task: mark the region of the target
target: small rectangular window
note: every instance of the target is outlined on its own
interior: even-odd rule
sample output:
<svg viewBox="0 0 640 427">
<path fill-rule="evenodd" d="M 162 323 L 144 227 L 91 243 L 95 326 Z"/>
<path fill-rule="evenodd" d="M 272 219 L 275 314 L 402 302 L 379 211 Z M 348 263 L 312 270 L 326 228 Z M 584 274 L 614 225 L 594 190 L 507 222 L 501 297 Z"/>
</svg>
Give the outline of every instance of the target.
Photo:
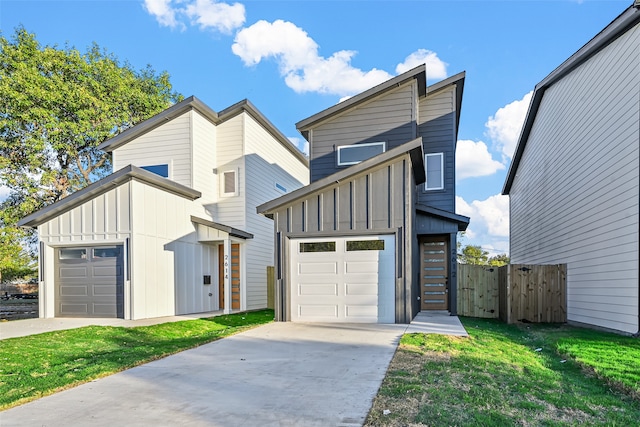
<svg viewBox="0 0 640 427">
<path fill-rule="evenodd" d="M 117 258 L 120 254 L 120 248 L 116 247 L 99 247 L 97 248 L 93 248 L 93 258 Z"/>
<path fill-rule="evenodd" d="M 337 162 L 339 166 L 352 165 L 357 164 L 365 160 L 385 152 L 386 150 L 386 142 L 375 142 L 341 146 L 337 147 Z"/>
<path fill-rule="evenodd" d="M 300 252 L 336 252 L 336 241 L 329 241 L 327 242 L 300 242 Z"/>
<path fill-rule="evenodd" d="M 363 240 L 359 241 L 346 241 L 346 251 L 355 251 L 378 250 L 384 250 L 384 240 Z"/>
<path fill-rule="evenodd" d="M 86 259 L 87 255 L 86 248 L 77 249 L 75 248 L 60 248 L 59 251 L 59 259 L 63 260 L 64 259 Z"/>
<path fill-rule="evenodd" d="M 426 191 L 435 190 L 440 190 L 444 189 L 444 182 L 443 153 L 425 154 L 425 168 L 426 176 L 425 189 Z"/>
<path fill-rule="evenodd" d="M 222 190 L 222 194 L 226 196 L 232 196 L 237 195 L 238 191 L 237 180 L 237 176 L 236 171 L 232 170 L 230 171 L 226 171 L 222 173 L 222 184 L 221 182 Z"/>
<path fill-rule="evenodd" d="M 159 164 L 161 165 L 156 165 L 142 166 L 141 168 L 148 171 L 168 179 L 169 175 L 169 169 L 168 164 Z"/>
<path fill-rule="evenodd" d="M 275 188 L 280 191 L 284 193 L 288 192 L 287 191 L 286 186 L 285 188 L 282 184 L 276 183 L 275 184 Z"/>
</svg>

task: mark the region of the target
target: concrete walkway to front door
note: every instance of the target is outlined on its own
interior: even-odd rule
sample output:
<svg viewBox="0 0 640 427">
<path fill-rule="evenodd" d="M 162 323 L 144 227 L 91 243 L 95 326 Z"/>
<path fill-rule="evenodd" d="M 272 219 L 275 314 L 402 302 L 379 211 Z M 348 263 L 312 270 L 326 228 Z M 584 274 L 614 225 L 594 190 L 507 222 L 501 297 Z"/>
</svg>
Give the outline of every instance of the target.
<svg viewBox="0 0 640 427">
<path fill-rule="evenodd" d="M 422 332 L 431 333 L 460 332 L 455 323 L 464 331 L 457 318 L 444 313 L 420 314 L 412 325 L 356 324 L 306 324 L 286 322 L 275 322 L 64 391 L 0 413 L 0 426 L 90 426 L 95 427 L 121 425 L 132 426 L 219 426 L 224 427 L 247 426 L 330 426 L 355 427 L 363 424 L 402 334 L 408 332 Z M 453 326 L 444 326 L 453 321 Z"/>
</svg>

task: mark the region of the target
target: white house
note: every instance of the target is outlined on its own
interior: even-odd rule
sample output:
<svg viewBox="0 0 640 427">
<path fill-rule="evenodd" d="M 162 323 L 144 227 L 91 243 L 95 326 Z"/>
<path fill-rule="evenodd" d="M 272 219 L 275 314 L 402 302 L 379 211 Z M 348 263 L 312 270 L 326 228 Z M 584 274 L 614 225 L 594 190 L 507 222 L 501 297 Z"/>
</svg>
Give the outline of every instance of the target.
<svg viewBox="0 0 640 427">
<path fill-rule="evenodd" d="M 114 173 L 20 221 L 20 226 L 37 227 L 40 245 L 40 317 L 113 317 L 137 319 L 220 310 L 230 312 L 265 308 L 267 304 L 267 266 L 273 265 L 273 222 L 256 213 L 256 206 L 307 184 L 309 175 L 307 158 L 247 100 L 216 113 L 195 97 L 190 97 L 104 143 L 98 148 L 112 153 Z"/>
<path fill-rule="evenodd" d="M 640 250 L 639 223 L 640 179 L 639 175 L 640 117 L 640 1 L 637 1 L 536 86 L 515 154 L 503 190 L 510 199 L 510 256 L 513 263 L 552 264 L 562 263 L 567 265 L 567 318 L 569 322 L 634 334 L 640 332 L 639 254 Z"/>
</svg>

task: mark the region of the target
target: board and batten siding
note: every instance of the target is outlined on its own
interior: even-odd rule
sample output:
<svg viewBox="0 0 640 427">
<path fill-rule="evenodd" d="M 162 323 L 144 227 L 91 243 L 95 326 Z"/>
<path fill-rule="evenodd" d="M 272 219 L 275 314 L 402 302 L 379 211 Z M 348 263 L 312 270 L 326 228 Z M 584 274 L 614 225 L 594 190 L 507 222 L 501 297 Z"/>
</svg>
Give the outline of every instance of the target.
<svg viewBox="0 0 640 427">
<path fill-rule="evenodd" d="M 189 111 L 146 133 L 118 148 L 113 151 L 113 165 L 114 171 L 118 170 L 131 164 L 140 167 L 163 164 L 169 164 L 169 179 L 191 188 L 193 188 L 191 166 L 192 151 L 191 147 L 192 117 L 193 111 Z"/>
<path fill-rule="evenodd" d="M 256 212 L 255 207 L 286 194 L 275 186 L 279 184 L 289 192 L 308 184 L 309 178 L 308 167 L 276 139 L 262 126 L 248 114 L 244 114 L 246 183 L 245 187 L 246 209 L 246 230 L 254 235 L 253 239 L 247 240 L 245 245 L 246 281 L 247 285 L 246 296 L 246 308 L 250 310 L 267 307 L 267 266 L 274 266 L 274 226 L 273 221 Z"/>
<path fill-rule="evenodd" d="M 640 72 L 640 27 L 636 26 L 545 91 L 510 191 L 511 260 L 515 263 L 567 263 L 567 320 L 630 333 L 638 333 L 639 227 Z"/>
<path fill-rule="evenodd" d="M 451 212 L 455 212 L 455 174 L 456 122 L 456 86 L 451 86 L 422 98 L 419 103 L 418 133 L 423 139 L 424 154 L 439 153 L 444 153 L 444 190 L 425 191 L 424 183 L 418 187 L 417 199 L 418 203 Z"/>
<path fill-rule="evenodd" d="M 403 156 L 388 163 L 368 170 L 313 192 L 277 210 L 274 215 L 276 231 L 280 233 L 279 246 L 283 249 L 279 257 L 280 268 L 276 268 L 277 289 L 276 294 L 276 320 L 291 320 L 290 306 L 291 296 L 291 286 L 289 274 L 291 256 L 288 252 L 289 243 L 288 238 L 342 236 L 349 235 L 394 234 L 400 238 L 396 242 L 396 323 L 407 323 L 413 318 L 411 285 L 412 281 L 411 258 L 413 239 L 406 237 L 412 235 L 413 180 L 409 157 Z"/>
<path fill-rule="evenodd" d="M 413 80 L 391 91 L 386 92 L 371 100 L 363 103 L 313 128 L 311 132 L 310 157 L 311 183 L 345 168 L 337 165 L 337 155 L 336 150 L 338 146 L 367 142 L 386 141 L 386 151 L 416 138 L 415 115 L 417 100 L 417 82 Z"/>
<path fill-rule="evenodd" d="M 214 285 L 203 285 L 203 275 L 216 275 L 216 247 L 198 244 L 194 226 L 189 217 L 197 210 L 197 203 L 146 184 L 132 180 L 132 216 L 133 220 L 131 246 L 131 270 L 133 318 L 138 319 L 171 315 L 211 311 L 217 308 L 217 290 L 213 289 Z"/>
<path fill-rule="evenodd" d="M 132 223 L 129 209 L 131 188 L 129 182 L 116 187 L 38 226 L 38 237 L 44 244 L 44 252 L 39 254 L 40 260 L 43 264 L 43 275 L 40 279 L 44 284 L 40 290 L 41 296 L 39 302 L 39 316 L 44 318 L 54 317 L 55 309 L 55 271 L 54 267 L 55 247 L 66 246 L 122 243 L 131 236 Z"/>
</svg>

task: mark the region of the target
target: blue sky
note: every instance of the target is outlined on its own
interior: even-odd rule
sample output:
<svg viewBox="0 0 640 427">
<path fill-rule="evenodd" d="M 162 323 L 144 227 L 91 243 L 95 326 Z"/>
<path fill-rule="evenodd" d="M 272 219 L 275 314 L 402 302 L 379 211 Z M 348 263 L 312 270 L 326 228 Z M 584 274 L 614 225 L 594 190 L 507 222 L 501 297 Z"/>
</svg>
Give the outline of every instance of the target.
<svg viewBox="0 0 640 427">
<path fill-rule="evenodd" d="M 60 1 L 0 0 L 0 29 L 4 37 L 12 37 L 15 28 L 22 24 L 43 45 L 72 46 L 83 52 L 94 42 L 138 70 L 149 64 L 158 71 L 168 71 L 175 90 L 186 96 L 194 95 L 218 112 L 246 97 L 289 138 L 304 149 L 302 137 L 295 128 L 295 123 L 420 63 L 427 62 L 428 85 L 465 70 L 466 75 L 457 154 L 457 212 L 472 218 L 464 244 L 479 244 L 492 254 L 508 252 L 508 199 L 500 193 L 532 91 L 536 84 L 632 4 L 632 0 L 535 0 L 487 1 L 483 0 L 411 1 L 276 1 L 260 0 L 233 2 L 206 0 L 74 0 Z"/>
</svg>

